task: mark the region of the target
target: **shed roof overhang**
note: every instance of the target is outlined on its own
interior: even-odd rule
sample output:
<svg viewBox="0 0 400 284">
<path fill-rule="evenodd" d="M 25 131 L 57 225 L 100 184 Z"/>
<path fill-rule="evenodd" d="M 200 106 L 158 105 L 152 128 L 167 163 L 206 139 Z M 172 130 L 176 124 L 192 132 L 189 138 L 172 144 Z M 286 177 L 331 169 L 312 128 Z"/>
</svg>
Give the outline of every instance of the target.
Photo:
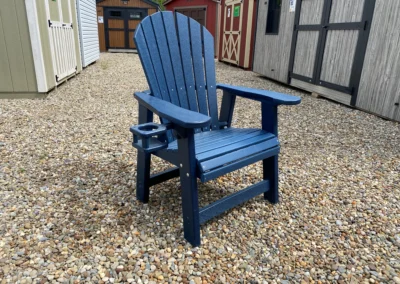
<svg viewBox="0 0 400 284">
<path fill-rule="evenodd" d="M 166 5 L 174 1 L 175 0 L 167 0 L 162 4 L 165 5 Z M 221 3 L 221 0 L 210 0 L 210 1 L 218 3 Z"/>
<path fill-rule="evenodd" d="M 139 0 L 153 6 L 159 9 L 159 5 L 156 3 L 150 0 Z M 96 4 L 106 1 L 107 0 L 96 0 Z M 128 0 L 120 0 L 123 1 L 130 1 Z"/>
</svg>

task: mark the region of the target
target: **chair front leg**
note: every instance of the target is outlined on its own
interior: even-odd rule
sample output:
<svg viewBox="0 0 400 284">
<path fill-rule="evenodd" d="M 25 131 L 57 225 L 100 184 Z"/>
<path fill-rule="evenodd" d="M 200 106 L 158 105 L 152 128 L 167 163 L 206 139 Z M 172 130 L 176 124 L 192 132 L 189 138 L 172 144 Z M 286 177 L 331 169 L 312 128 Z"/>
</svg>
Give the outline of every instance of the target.
<svg viewBox="0 0 400 284">
<path fill-rule="evenodd" d="M 150 174 L 151 154 L 142 152 L 143 151 L 138 151 L 137 158 L 137 167 L 136 196 L 138 200 L 144 203 L 148 203 L 149 199 L 150 178 Z M 139 104 L 139 115 L 138 119 L 140 124 L 151 122 L 153 121 L 153 113 L 143 106 Z"/>
<path fill-rule="evenodd" d="M 141 151 L 138 151 L 137 162 L 137 177 L 136 196 L 138 200 L 144 203 L 148 203 L 149 199 L 150 177 L 150 172 L 151 154 L 145 153 Z"/>
<path fill-rule="evenodd" d="M 180 160 L 180 173 L 181 187 L 184 233 L 185 239 L 191 243 L 191 245 L 195 247 L 200 245 L 200 228 L 199 213 L 198 194 L 196 170 L 195 144 L 194 141 L 194 130 L 192 129 L 186 130 L 183 136 L 178 138 L 178 148 Z"/>
<path fill-rule="evenodd" d="M 263 180 L 269 180 L 270 190 L 264 193 L 264 198 L 274 204 L 279 202 L 278 177 L 278 155 L 263 160 Z M 278 117 L 277 106 L 270 105 L 262 102 L 262 129 L 271 133 L 278 137 Z"/>
</svg>

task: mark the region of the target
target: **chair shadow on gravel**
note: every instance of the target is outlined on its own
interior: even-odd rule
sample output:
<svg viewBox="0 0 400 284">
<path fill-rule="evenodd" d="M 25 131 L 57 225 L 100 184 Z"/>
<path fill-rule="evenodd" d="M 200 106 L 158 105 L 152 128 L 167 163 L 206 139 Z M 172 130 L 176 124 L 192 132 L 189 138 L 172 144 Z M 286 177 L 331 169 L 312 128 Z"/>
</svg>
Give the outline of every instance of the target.
<svg viewBox="0 0 400 284">
<path fill-rule="evenodd" d="M 57 203 L 52 205 L 64 221 L 53 225 L 52 232 L 54 238 L 69 236 L 79 240 L 85 238 L 100 238 L 102 233 L 121 231 L 129 234 L 136 231 L 143 235 L 151 228 L 155 236 L 161 238 L 166 234 L 178 241 L 185 243 L 183 238 L 180 181 L 178 177 L 161 184 L 151 187 L 150 200 L 148 204 L 144 204 L 136 200 L 135 193 L 136 182 L 135 173 L 135 165 L 124 161 L 115 160 L 106 163 L 83 161 L 76 162 L 68 161 L 58 168 L 56 176 L 50 175 L 40 176 L 41 184 L 49 188 L 51 196 Z M 199 182 L 199 204 L 204 206 L 232 193 L 224 189 L 216 182 L 212 181 L 204 184 Z M 52 190 L 53 186 L 58 189 Z M 56 186 L 61 184 L 65 186 Z"/>
</svg>

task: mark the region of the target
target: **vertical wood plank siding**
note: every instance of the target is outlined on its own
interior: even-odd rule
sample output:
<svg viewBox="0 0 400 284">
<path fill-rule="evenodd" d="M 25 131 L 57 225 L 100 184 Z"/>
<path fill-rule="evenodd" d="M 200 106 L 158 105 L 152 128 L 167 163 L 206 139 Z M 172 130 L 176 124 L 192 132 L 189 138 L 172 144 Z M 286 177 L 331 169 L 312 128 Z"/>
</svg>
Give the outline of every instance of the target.
<svg viewBox="0 0 400 284">
<path fill-rule="evenodd" d="M 254 60 L 253 71 L 261 74 L 281 82 L 288 83 L 287 81 L 289 69 L 289 63 L 295 13 L 289 13 L 289 1 L 282 1 L 282 8 L 280 21 L 279 34 L 277 35 L 265 35 L 268 9 L 267 1 L 258 1 L 259 5 L 258 10 L 256 41 L 254 55 Z"/>
<path fill-rule="evenodd" d="M 0 92 L 37 92 L 36 79 L 34 69 L 33 57 L 30 43 L 28 25 L 24 0 L 16 0 L 12 1 L 4 0 L 0 0 L 0 87 Z"/>
<path fill-rule="evenodd" d="M 324 54 L 323 63 L 322 62 L 321 80 L 339 85 L 348 87 L 349 85 L 355 51 L 358 39 L 359 31 L 353 30 L 341 31 L 343 30 L 331 30 L 333 31 L 328 31 Z"/>
<path fill-rule="evenodd" d="M 365 0 L 333 0 L 332 5 L 330 17 L 330 23 L 358 22 L 361 21 L 364 4 Z"/>
<path fill-rule="evenodd" d="M 356 105 L 358 107 L 381 115 L 395 120 L 400 121 L 400 106 L 396 106 L 395 103 L 400 103 L 400 6 L 400 1 L 396 0 L 377 0 L 375 10 L 363 71 Z"/>
<path fill-rule="evenodd" d="M 320 24 L 321 22 L 323 8 L 325 0 L 303 0 L 301 4 L 301 12 L 299 24 L 301 25 L 305 25 Z"/>
<path fill-rule="evenodd" d="M 312 77 L 313 75 L 314 67 L 318 42 L 319 31 L 299 31 L 298 34 L 296 49 L 295 54 L 295 59 L 293 69 L 293 73 L 308 77 Z"/>
</svg>

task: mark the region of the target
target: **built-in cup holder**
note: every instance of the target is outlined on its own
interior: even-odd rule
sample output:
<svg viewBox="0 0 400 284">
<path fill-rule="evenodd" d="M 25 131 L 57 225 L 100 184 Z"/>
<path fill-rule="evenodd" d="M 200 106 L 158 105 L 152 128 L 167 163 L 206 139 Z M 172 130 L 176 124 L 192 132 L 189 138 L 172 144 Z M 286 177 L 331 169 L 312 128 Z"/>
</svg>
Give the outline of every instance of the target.
<svg viewBox="0 0 400 284">
<path fill-rule="evenodd" d="M 154 124 L 150 125 L 139 126 L 138 129 L 142 131 L 153 131 L 158 129 L 160 128 L 156 125 L 152 125 Z"/>
<path fill-rule="evenodd" d="M 148 153 L 154 152 L 168 147 L 168 143 L 167 143 L 165 138 L 167 130 L 167 128 L 165 125 L 153 123 L 147 123 L 138 125 L 130 127 L 130 130 L 133 134 L 133 141 L 132 145 L 139 150 Z"/>
</svg>

